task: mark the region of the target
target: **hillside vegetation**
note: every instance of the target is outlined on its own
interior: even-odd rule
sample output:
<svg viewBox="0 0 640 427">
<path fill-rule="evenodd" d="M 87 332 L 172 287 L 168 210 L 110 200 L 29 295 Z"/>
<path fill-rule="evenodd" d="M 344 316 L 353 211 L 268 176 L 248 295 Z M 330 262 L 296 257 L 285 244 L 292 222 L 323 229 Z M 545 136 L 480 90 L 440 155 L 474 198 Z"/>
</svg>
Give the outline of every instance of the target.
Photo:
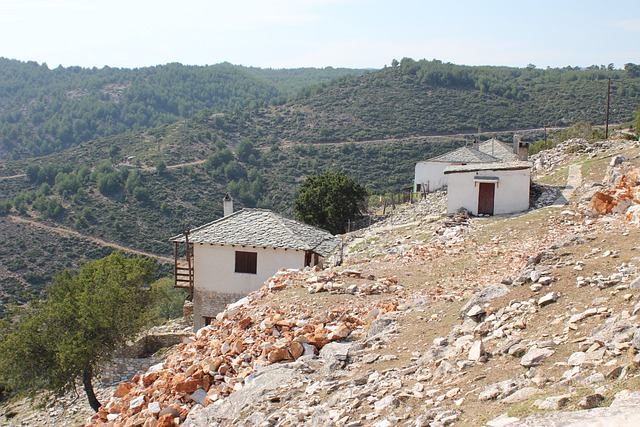
<svg viewBox="0 0 640 427">
<path fill-rule="evenodd" d="M 364 70 L 332 69 L 263 70 L 232 65 L 225 63 L 209 66 L 184 66 L 178 63 L 140 69 L 61 67 L 50 70 L 47 65 L 0 58 L 0 159 L 5 157 L 20 158 L 50 154 L 99 137 L 156 127 L 190 117 L 205 109 L 214 111 L 254 109 L 278 98 L 282 101 L 305 86 L 319 83 L 344 75 L 361 74 Z"/>
<path fill-rule="evenodd" d="M 147 129 L 121 133 L 118 128 L 104 128 L 103 134 L 119 133 L 82 142 L 51 137 L 52 146 L 40 152 L 63 150 L 45 156 L 0 161 L 0 213 L 3 217 L 5 248 L 0 262 L 5 301 L 37 293 L 61 267 L 76 265 L 78 260 L 103 256 L 112 249 L 86 251 L 98 239 L 137 250 L 168 256 L 172 250 L 166 239 L 184 229 L 206 223 L 221 215 L 223 194 L 230 192 L 236 200 L 236 207 L 266 207 L 290 216 L 299 183 L 307 176 L 331 168 L 343 171 L 379 196 L 396 192 L 412 183 L 415 162 L 451 150 L 473 139 L 474 135 L 452 135 L 457 132 L 488 131 L 482 138 L 496 135 L 510 142 L 513 129 L 570 124 L 580 121 L 586 126 L 603 123 L 607 78 L 612 78 L 613 120 L 628 121 L 640 103 L 640 79 L 630 69 L 551 69 L 460 66 L 433 61 L 402 60 L 390 67 L 305 88 L 295 99 L 285 102 L 282 94 L 298 89 L 286 76 L 289 72 L 297 82 L 321 80 L 350 70 L 255 70 L 223 64 L 210 67 L 185 67 L 178 64 L 139 70 L 97 70 L 73 69 L 79 75 L 104 76 L 103 83 L 87 84 L 87 95 L 69 98 L 68 85 L 45 89 L 73 100 L 54 111 L 99 109 L 108 104 L 119 111 L 118 117 L 129 120 L 130 95 L 139 90 L 135 82 L 144 81 L 150 98 L 140 98 L 140 105 L 153 106 L 186 103 L 182 110 L 193 117 Z M 33 75 L 56 82 L 71 80 L 79 84 L 69 69 L 48 70 L 44 65 L 18 63 L 4 60 L 15 68 L 30 67 Z M 232 87 L 256 88 L 255 106 L 212 95 Z M 34 118 L 25 106 L 39 104 L 25 95 L 22 110 L 13 124 L 0 120 L 1 129 L 17 129 Z M 33 148 L 8 138 L 15 157 L 34 155 L 46 142 L 29 139 Z M 116 97 L 93 98 L 117 79 L 132 83 Z M 18 217 L 49 226 L 37 231 L 45 241 L 29 238 L 27 222 L 16 223 Z M 87 240 L 61 247 L 60 230 L 76 232 Z M 1 98 L 0 116 L 5 117 L 19 103 L 17 97 Z M 199 88 L 197 82 L 214 75 L 236 82 Z M 196 110 L 206 102 L 216 100 L 224 111 Z M 536 141 L 542 132 L 521 132 L 525 140 Z M 66 115 L 55 113 L 47 119 L 58 126 Z M 23 129 L 38 133 L 37 126 L 26 124 Z M 44 94 L 40 98 L 45 104 L 55 98 Z M 15 88 L 29 84 L 16 78 Z M 126 130 L 148 125 L 122 125 Z M 179 115 L 165 112 L 169 122 Z M 166 95 L 158 97 L 154 84 Z M 178 96 L 179 80 L 185 88 Z M 171 100 L 154 104 L 151 99 Z M 203 99 L 186 95 L 204 94 Z M 142 114 L 147 120 L 154 114 Z M 121 101 L 109 103 L 107 98 Z"/>
</svg>

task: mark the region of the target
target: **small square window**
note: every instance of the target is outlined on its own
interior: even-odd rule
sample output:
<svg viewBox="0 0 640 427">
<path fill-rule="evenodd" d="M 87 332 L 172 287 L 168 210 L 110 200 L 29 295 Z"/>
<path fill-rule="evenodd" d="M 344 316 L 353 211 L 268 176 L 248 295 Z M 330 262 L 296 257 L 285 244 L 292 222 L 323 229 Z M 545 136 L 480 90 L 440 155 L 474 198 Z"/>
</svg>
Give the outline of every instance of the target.
<svg viewBox="0 0 640 427">
<path fill-rule="evenodd" d="M 242 273 L 257 274 L 257 252 L 253 252 L 235 251 L 235 273 Z"/>
</svg>

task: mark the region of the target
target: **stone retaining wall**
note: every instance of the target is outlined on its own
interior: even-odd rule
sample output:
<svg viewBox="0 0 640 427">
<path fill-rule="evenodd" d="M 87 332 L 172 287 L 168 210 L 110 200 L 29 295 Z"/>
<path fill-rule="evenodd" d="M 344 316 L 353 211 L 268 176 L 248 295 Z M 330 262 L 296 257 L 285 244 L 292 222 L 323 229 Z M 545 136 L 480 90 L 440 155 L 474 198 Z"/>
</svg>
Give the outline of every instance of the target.
<svg viewBox="0 0 640 427">
<path fill-rule="evenodd" d="M 178 332 L 173 333 L 167 333 L 147 335 L 143 336 L 134 343 L 128 346 L 124 349 L 118 352 L 117 357 L 122 358 L 143 358 L 151 355 L 158 351 L 159 349 L 169 347 L 182 343 L 186 337 L 190 336 L 190 333 Z"/>
<path fill-rule="evenodd" d="M 195 289 L 194 298 L 193 323 L 195 331 L 205 326 L 205 317 L 213 318 L 219 313 L 225 310 L 226 306 L 237 301 L 246 296 L 246 294 L 238 293 L 223 293 L 210 291 L 206 291 Z"/>
<path fill-rule="evenodd" d="M 134 376 L 145 372 L 150 367 L 161 362 L 161 359 L 149 358 L 115 358 L 109 365 L 102 368 L 99 377 L 101 383 L 105 385 L 128 381 Z"/>
<path fill-rule="evenodd" d="M 166 333 L 151 335 L 145 335 L 129 346 L 118 352 L 117 357 L 112 360 L 108 365 L 104 366 L 100 369 L 99 376 L 100 381 L 104 384 L 112 384 L 130 380 L 134 376 L 144 372 L 151 366 L 161 362 L 162 358 L 147 357 L 157 352 L 160 349 L 174 346 L 181 343 L 192 334 L 177 331 L 176 333 Z"/>
</svg>

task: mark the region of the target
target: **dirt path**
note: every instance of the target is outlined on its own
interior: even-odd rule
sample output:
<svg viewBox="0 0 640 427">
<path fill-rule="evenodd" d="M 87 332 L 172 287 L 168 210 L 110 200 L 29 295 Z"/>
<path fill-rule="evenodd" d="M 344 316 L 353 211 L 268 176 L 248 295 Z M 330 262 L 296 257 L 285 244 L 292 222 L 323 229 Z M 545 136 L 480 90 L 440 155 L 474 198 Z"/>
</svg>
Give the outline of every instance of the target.
<svg viewBox="0 0 640 427">
<path fill-rule="evenodd" d="M 354 141 L 320 142 L 310 142 L 311 145 L 326 146 L 343 145 L 347 143 L 352 143 L 356 145 L 381 144 L 397 142 L 416 141 L 427 139 L 432 141 L 436 141 L 440 140 L 444 141 L 453 140 L 472 139 L 478 136 L 492 138 L 498 133 L 541 132 L 546 128 L 529 128 L 527 129 L 515 129 L 496 131 L 449 134 L 426 134 L 403 137 L 383 139 L 377 139 Z M 290 148 L 299 143 L 288 141 L 282 143 L 282 148 Z M 555 130 L 565 129 L 565 127 L 546 127 L 547 132 Z"/>
<path fill-rule="evenodd" d="M 562 191 L 560 196 L 556 200 L 553 204 L 553 206 L 561 206 L 566 205 L 575 191 L 577 187 L 581 186 L 582 180 L 582 171 L 581 173 L 582 163 L 574 163 L 569 166 L 569 171 L 566 185 Z"/>
<path fill-rule="evenodd" d="M 15 174 L 17 175 L 6 176 L 2 176 L 1 175 L 0 180 L 6 180 L 19 178 L 24 177 L 26 177 L 26 174 Z"/>
<path fill-rule="evenodd" d="M 206 159 L 199 159 L 201 160 L 197 160 L 189 162 L 178 164 L 173 165 L 169 165 L 168 164 L 167 169 L 173 169 L 182 167 L 186 166 L 190 166 L 195 165 L 202 164 L 206 162 Z"/>
<path fill-rule="evenodd" d="M 156 259 L 160 263 L 166 264 L 174 262 L 173 258 L 161 256 L 147 252 L 137 250 L 122 246 L 118 244 L 94 237 L 84 235 L 76 231 L 65 228 L 46 225 L 34 220 L 28 219 L 21 217 L 10 215 L 7 217 L 12 221 L 18 223 L 25 224 L 64 236 L 69 236 L 76 237 L 93 242 L 99 245 L 113 248 L 123 252 L 140 255 Z"/>
</svg>

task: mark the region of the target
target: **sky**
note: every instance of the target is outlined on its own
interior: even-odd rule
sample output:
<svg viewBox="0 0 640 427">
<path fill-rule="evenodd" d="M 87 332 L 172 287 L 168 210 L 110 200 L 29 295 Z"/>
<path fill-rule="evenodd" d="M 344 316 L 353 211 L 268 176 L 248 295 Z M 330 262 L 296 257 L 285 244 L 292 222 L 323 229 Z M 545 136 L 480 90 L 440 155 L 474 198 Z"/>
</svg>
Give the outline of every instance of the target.
<svg viewBox="0 0 640 427">
<path fill-rule="evenodd" d="M 537 0 L 533 1 L 513 0 L 236 0 L 0 0 L 0 57 L 47 64 L 51 68 L 62 66 L 138 68 L 177 62 L 187 65 L 210 65 L 223 62 L 264 68 L 335 67 L 379 69 L 403 58 L 432 59 L 463 65 L 499 65 L 521 67 L 534 63 L 538 68 L 613 64 L 622 69 L 625 63 L 640 63 L 640 0 Z"/>
</svg>

